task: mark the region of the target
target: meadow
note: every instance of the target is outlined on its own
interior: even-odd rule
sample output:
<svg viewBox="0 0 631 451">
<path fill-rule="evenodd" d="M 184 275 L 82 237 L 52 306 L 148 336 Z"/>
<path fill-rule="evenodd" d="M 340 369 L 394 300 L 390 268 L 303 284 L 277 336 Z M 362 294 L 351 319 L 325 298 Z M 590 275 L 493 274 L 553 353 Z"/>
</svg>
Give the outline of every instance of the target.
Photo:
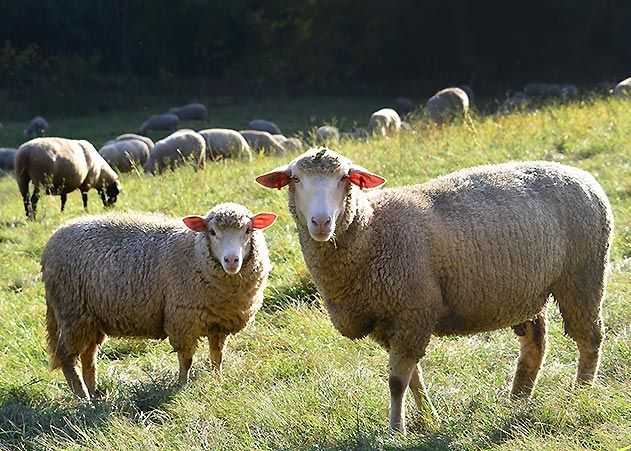
<svg viewBox="0 0 631 451">
<path fill-rule="evenodd" d="M 408 395 L 408 435 L 388 435 L 387 354 L 370 340 L 350 341 L 332 327 L 303 262 L 293 222 L 286 208 L 286 192 L 265 190 L 253 182 L 254 177 L 288 161 L 292 156 L 276 157 L 257 155 L 252 163 L 225 161 L 210 164 L 201 172 L 187 166 L 154 178 L 135 173 L 122 175 L 124 190 L 115 207 L 117 211 L 157 211 L 176 216 L 202 214 L 221 201 L 238 201 L 254 211 L 274 211 L 280 216 L 275 224 L 265 232 L 274 265 L 264 305 L 255 322 L 229 340 L 222 375 L 212 372 L 206 344 L 201 342 L 192 367 L 192 382 L 180 390 L 176 387 L 177 359 L 167 342 L 109 339 L 99 356 L 101 397 L 88 404 L 72 397 L 61 372 L 49 372 L 45 344 L 45 302 L 39 262 L 44 243 L 59 224 L 83 213 L 79 193 L 70 193 L 64 214 L 59 213 L 59 197 L 42 197 L 37 222 L 27 222 L 13 174 L 0 176 L 0 450 L 16 449 L 127 450 L 371 449 L 616 450 L 631 446 L 631 101 L 595 98 L 567 105 L 554 105 L 501 117 L 475 115 L 463 122 L 439 128 L 418 118 L 411 120 L 412 127 L 395 138 L 342 142 L 335 149 L 367 168 L 388 178 L 387 186 L 419 183 L 466 166 L 515 160 L 552 160 L 589 170 L 602 185 L 610 199 L 615 217 L 615 233 L 610 275 L 604 305 L 606 336 L 598 382 L 591 388 L 573 386 L 577 355 L 576 345 L 565 335 L 556 305 L 550 301 L 549 352 L 532 399 L 515 403 L 507 399 L 519 346 L 511 329 L 467 337 L 433 338 L 422 363 L 431 397 L 441 420 L 423 431 L 412 398 Z M 384 102 L 380 99 L 286 99 L 262 104 L 221 102 L 209 106 L 212 125 L 243 128 L 253 115 L 264 115 L 292 133 L 306 130 L 324 120 L 345 126 L 363 121 Z M 136 130 L 147 111 L 80 118 L 51 118 L 51 134 L 88 139 L 97 146 L 120 133 Z M 23 123 L 5 122 L 0 132 L 0 146 L 18 146 Z M 89 213 L 100 213 L 104 210 L 95 191 L 90 192 Z"/>
</svg>

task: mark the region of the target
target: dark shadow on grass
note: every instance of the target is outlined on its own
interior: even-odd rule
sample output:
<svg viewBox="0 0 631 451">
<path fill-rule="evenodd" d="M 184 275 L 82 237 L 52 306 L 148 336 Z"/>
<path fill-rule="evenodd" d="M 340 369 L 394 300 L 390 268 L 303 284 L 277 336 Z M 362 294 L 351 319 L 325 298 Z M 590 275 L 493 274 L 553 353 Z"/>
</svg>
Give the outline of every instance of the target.
<svg viewBox="0 0 631 451">
<path fill-rule="evenodd" d="M 364 450 L 368 451 L 379 450 L 389 450 L 398 451 L 417 450 L 422 451 L 447 450 L 452 449 L 452 438 L 447 434 L 438 432 L 425 435 L 416 435 L 403 438 L 404 444 L 396 443 L 398 439 L 377 436 L 373 433 L 359 431 L 346 439 L 334 443 L 327 441 L 306 446 L 305 449 L 320 450 L 342 451 L 351 450 Z"/>
</svg>

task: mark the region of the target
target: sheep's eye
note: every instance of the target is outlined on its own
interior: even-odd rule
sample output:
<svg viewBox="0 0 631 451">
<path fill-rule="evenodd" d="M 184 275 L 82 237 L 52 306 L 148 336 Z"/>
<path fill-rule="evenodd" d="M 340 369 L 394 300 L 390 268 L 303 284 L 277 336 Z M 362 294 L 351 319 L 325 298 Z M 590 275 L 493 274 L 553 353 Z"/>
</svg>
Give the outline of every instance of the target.
<svg viewBox="0 0 631 451">
<path fill-rule="evenodd" d="M 291 176 L 290 178 L 292 182 L 297 183 L 301 182 L 299 178 L 295 176 Z"/>
<path fill-rule="evenodd" d="M 340 181 L 344 182 L 345 181 L 348 179 L 348 175 L 344 175 L 342 176 Z"/>
<path fill-rule="evenodd" d="M 250 234 L 252 230 L 250 229 L 252 228 L 247 227 L 249 228 L 247 228 L 245 233 L 248 234 Z"/>
<path fill-rule="evenodd" d="M 212 236 L 216 236 L 216 233 L 214 229 L 210 229 L 210 235 Z"/>
</svg>

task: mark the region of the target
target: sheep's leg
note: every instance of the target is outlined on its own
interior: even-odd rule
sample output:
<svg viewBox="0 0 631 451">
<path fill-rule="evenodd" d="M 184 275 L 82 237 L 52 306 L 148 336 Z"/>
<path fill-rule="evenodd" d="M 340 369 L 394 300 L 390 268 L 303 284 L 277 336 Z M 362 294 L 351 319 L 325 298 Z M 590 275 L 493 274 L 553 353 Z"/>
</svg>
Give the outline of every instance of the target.
<svg viewBox="0 0 631 451">
<path fill-rule="evenodd" d="M 67 193 L 64 191 L 62 191 L 61 195 L 60 193 L 61 203 L 61 212 L 65 211 L 64 210 L 67 199 Z"/>
<path fill-rule="evenodd" d="M 82 367 L 82 376 L 89 393 L 91 397 L 94 397 L 96 393 L 97 379 L 96 373 L 97 373 L 96 359 L 99 347 L 103 342 L 105 338 L 104 334 L 97 331 L 94 338 L 88 347 L 80 356 Z"/>
<path fill-rule="evenodd" d="M 86 192 L 81 192 L 82 199 L 83 205 L 84 210 L 87 210 L 88 206 L 88 193 Z"/>
<path fill-rule="evenodd" d="M 76 367 L 77 360 L 79 353 L 71 351 L 67 345 L 67 341 L 68 337 L 62 336 L 58 341 L 56 353 L 66 380 L 72 392 L 80 398 L 85 398 L 89 400 L 90 396 L 87 388 Z"/>
<path fill-rule="evenodd" d="M 179 368 L 179 373 L 178 382 L 180 385 L 184 385 L 188 382 L 190 369 L 192 365 L 194 350 L 192 351 L 188 350 L 186 351 L 178 350 Z"/>
<path fill-rule="evenodd" d="M 390 357 L 389 379 L 390 397 L 390 430 L 405 433 L 406 429 L 405 424 L 405 392 L 410 383 L 412 375 L 417 364 L 417 359 L 401 356 L 395 352 L 391 352 Z"/>
<path fill-rule="evenodd" d="M 520 353 L 514 378 L 511 393 L 512 398 L 530 397 L 536 382 L 538 373 L 545 358 L 547 345 L 546 324 L 546 314 L 544 309 L 531 320 L 525 322 L 513 327 L 520 344 Z"/>
<path fill-rule="evenodd" d="M 208 335 L 208 337 L 210 356 L 213 366 L 216 370 L 221 371 L 222 363 L 222 359 L 223 351 L 225 347 L 226 337 L 228 337 L 224 334 L 217 333 Z"/>
<path fill-rule="evenodd" d="M 27 209 L 27 217 L 30 211 L 31 216 L 30 216 L 33 221 L 36 217 L 36 215 L 37 203 L 39 199 L 39 188 L 36 184 L 35 186 L 34 184 L 33 193 L 30 200 L 30 209 Z"/>
<path fill-rule="evenodd" d="M 422 371 L 420 364 L 416 364 L 412 373 L 409 386 L 415 401 L 416 406 L 420 410 L 425 421 L 438 420 L 438 415 L 429 397 L 424 381 Z"/>
</svg>

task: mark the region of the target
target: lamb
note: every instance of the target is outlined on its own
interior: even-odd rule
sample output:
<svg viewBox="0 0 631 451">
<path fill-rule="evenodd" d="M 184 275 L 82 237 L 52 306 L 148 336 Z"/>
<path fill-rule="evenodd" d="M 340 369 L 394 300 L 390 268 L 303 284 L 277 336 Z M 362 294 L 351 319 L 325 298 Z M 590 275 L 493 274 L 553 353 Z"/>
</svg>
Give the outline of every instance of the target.
<svg viewBox="0 0 631 451">
<path fill-rule="evenodd" d="M 45 136 L 49 128 L 48 122 L 41 116 L 35 116 L 30 122 L 27 128 L 23 132 L 23 136 L 28 139 Z"/>
<path fill-rule="evenodd" d="M 368 132 L 372 134 L 377 134 L 381 136 L 391 136 L 399 133 L 401 126 L 401 120 L 398 114 L 395 110 L 388 108 L 384 108 L 373 113 L 371 116 L 368 127 Z"/>
<path fill-rule="evenodd" d="M 613 88 L 613 93 L 616 97 L 623 98 L 631 98 L 631 77 L 621 81 Z"/>
<path fill-rule="evenodd" d="M 144 122 L 139 129 L 139 134 L 144 135 L 150 130 L 154 130 L 167 131 L 173 132 L 177 130 L 179 119 L 177 115 L 171 114 L 162 114 L 158 115 L 153 115 Z"/>
<path fill-rule="evenodd" d="M 167 166 L 172 170 L 184 161 L 188 159 L 194 161 L 197 169 L 201 169 L 205 167 L 206 153 L 206 142 L 203 137 L 194 131 L 189 129 L 181 129 L 156 143 L 144 167 L 145 172 L 151 174 L 162 173 Z"/>
<path fill-rule="evenodd" d="M 17 149 L 11 148 L 0 148 L 0 171 L 13 171 L 14 167 L 14 159 Z"/>
<path fill-rule="evenodd" d="M 68 194 L 78 188 L 81 192 L 84 209 L 87 209 L 88 194 L 89 188 L 95 188 L 98 192 L 105 207 L 113 206 L 122 190 L 117 174 L 96 150 L 92 144 L 87 141 L 52 137 L 33 139 L 21 145 L 15 155 L 15 172 L 18 186 L 22 196 L 27 218 L 33 220 L 35 219 L 40 186 L 45 188 L 46 194 L 61 195 L 61 210 L 63 213 Z M 33 181 L 33 194 L 29 200 L 29 181 Z"/>
<path fill-rule="evenodd" d="M 180 120 L 189 120 L 208 121 L 208 112 L 206 106 L 200 103 L 194 103 L 186 105 L 172 108 L 167 113 L 176 115 Z"/>
<path fill-rule="evenodd" d="M 467 114 L 469 109 L 470 104 L 469 99 L 465 91 L 460 88 L 454 87 L 441 90 L 429 99 L 426 105 L 426 114 L 431 121 L 440 125 L 453 121 L 457 117 L 462 116 Z"/>
<path fill-rule="evenodd" d="M 282 133 L 278 126 L 273 122 L 261 119 L 256 119 L 251 121 L 248 125 L 249 130 L 254 130 L 267 132 L 271 134 L 282 134 Z"/>
<path fill-rule="evenodd" d="M 323 298 L 333 324 L 344 336 L 355 339 L 369 335 L 389 352 L 391 405 L 390 428 L 405 433 L 404 393 L 409 385 L 418 406 L 427 414 L 434 413 L 426 391 L 419 362 L 432 335 L 465 335 L 512 326 L 522 347 L 511 391 L 512 397 L 530 396 L 546 351 L 546 304 L 551 294 L 559 305 L 567 334 L 577 343 L 579 354 L 577 381 L 591 384 L 598 370 L 603 336 L 602 302 L 613 229 L 612 212 L 605 193 L 592 176 L 578 169 L 551 162 L 509 163 L 468 168 L 425 183 L 364 193 L 363 188 L 378 188 L 386 180 L 328 149 L 316 147 L 286 165 L 255 178 L 268 189 L 289 186 L 288 205 L 297 226 L 305 263 Z"/>
<path fill-rule="evenodd" d="M 328 125 L 319 127 L 316 131 L 316 140 L 318 144 L 325 145 L 337 144 L 340 139 L 340 133 L 337 127 Z"/>
<path fill-rule="evenodd" d="M 411 99 L 407 97 L 398 97 L 395 101 L 394 109 L 400 116 L 404 116 L 412 112 L 414 108 L 414 105 Z"/>
<path fill-rule="evenodd" d="M 150 154 L 150 149 L 145 141 L 137 139 L 126 138 L 121 140 L 116 140 L 105 145 L 99 150 L 99 154 L 103 157 L 112 168 L 120 172 L 130 172 L 135 168 L 144 166 Z"/>
<path fill-rule="evenodd" d="M 179 384 L 186 384 L 198 340 L 202 336 L 207 336 L 213 367 L 220 371 L 227 336 L 243 329 L 253 318 L 261 306 L 271 264 L 262 230 L 271 225 L 277 216 L 270 213 L 251 214 L 244 206 L 232 203 L 216 205 L 205 217 L 189 216 L 179 220 L 157 214 L 134 213 L 84 217 L 64 225 L 55 232 L 44 247 L 41 263 L 46 294 L 48 350 L 52 369 L 61 367 L 72 392 L 82 398 L 94 397 L 97 388 L 96 371 L 96 355 L 106 336 L 164 339 L 168 338 L 179 358 Z M 82 358 L 82 377 L 75 367 L 78 357 Z"/>
<path fill-rule="evenodd" d="M 249 145 L 243 136 L 238 132 L 234 130 L 219 128 L 200 130 L 198 133 L 203 137 L 206 143 L 206 158 L 213 160 L 224 158 L 239 158 L 252 161 L 252 153 Z"/>
<path fill-rule="evenodd" d="M 241 130 L 239 133 L 245 138 L 252 150 L 257 151 L 263 150 L 262 151 L 276 155 L 280 155 L 284 154 L 285 150 L 281 144 L 268 132 L 255 130 Z"/>
</svg>

